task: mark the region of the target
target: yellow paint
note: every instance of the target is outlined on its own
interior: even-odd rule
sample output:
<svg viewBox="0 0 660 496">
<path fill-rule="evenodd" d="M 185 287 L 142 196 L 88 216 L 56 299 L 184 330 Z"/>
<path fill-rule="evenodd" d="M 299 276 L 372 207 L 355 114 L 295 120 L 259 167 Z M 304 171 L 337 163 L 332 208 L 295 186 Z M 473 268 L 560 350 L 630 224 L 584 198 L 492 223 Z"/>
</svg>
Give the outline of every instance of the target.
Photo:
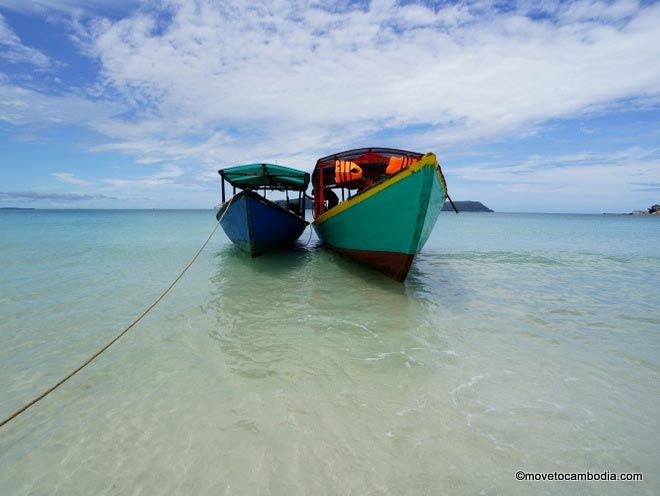
<svg viewBox="0 0 660 496">
<path fill-rule="evenodd" d="M 323 213 L 315 220 L 315 224 L 319 225 L 338 214 L 359 203 L 367 199 L 381 191 L 406 178 L 427 166 L 434 166 L 439 168 L 435 154 L 431 153 L 427 153 L 417 162 L 400 172 L 390 178 L 386 179 L 361 193 L 341 203 L 335 207 Z M 444 185 L 444 177 L 442 182 Z"/>
<path fill-rule="evenodd" d="M 437 175 L 441 185 L 442 185 L 445 196 L 447 196 L 448 190 L 447 192 L 447 187 L 445 179 L 440 166 L 438 163 L 438 166 L 436 170 Z"/>
</svg>

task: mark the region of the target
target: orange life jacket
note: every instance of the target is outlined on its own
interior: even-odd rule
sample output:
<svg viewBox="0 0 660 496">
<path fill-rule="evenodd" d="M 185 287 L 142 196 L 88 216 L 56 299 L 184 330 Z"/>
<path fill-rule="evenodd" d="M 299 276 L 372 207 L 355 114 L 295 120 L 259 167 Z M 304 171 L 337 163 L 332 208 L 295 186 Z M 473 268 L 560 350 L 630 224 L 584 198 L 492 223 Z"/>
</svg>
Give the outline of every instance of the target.
<svg viewBox="0 0 660 496">
<path fill-rule="evenodd" d="M 335 160 L 335 183 L 340 184 L 345 183 L 359 179 L 362 177 L 362 169 L 358 165 L 351 161 L 343 160 Z"/>
<path fill-rule="evenodd" d="M 419 160 L 411 157 L 405 157 L 391 156 L 388 165 L 386 169 L 386 174 L 391 175 L 396 173 L 418 161 Z"/>
</svg>

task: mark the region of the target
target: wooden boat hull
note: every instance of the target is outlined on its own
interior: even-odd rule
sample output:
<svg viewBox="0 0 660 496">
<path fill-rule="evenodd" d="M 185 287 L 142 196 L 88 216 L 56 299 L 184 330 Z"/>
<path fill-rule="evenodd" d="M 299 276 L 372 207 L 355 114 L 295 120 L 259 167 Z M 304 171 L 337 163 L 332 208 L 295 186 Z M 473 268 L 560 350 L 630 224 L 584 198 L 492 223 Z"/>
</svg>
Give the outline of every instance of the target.
<svg viewBox="0 0 660 496">
<path fill-rule="evenodd" d="M 222 205 L 216 215 L 225 233 L 232 242 L 242 250 L 254 257 L 265 252 L 290 246 L 298 239 L 308 224 L 305 220 L 254 192 L 249 190 L 243 190 Z"/>
<path fill-rule="evenodd" d="M 320 215 L 313 224 L 319 238 L 328 247 L 360 262 L 375 267 L 396 280 L 403 281 L 407 275 L 415 256 L 426 242 L 435 224 L 446 198 L 446 188 L 435 155 L 427 154 L 415 164 L 366 190 Z"/>
</svg>

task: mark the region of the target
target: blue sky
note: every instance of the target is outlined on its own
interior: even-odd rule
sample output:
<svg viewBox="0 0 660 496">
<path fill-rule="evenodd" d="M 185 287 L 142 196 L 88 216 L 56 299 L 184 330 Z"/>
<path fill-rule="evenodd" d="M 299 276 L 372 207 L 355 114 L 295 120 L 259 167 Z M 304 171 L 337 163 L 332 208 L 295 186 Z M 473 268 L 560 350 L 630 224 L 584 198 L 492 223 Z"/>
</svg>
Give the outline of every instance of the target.
<svg viewBox="0 0 660 496">
<path fill-rule="evenodd" d="M 391 146 L 438 154 L 453 198 L 480 200 L 498 211 L 601 213 L 643 209 L 660 199 L 660 3 L 623 1 L 463 2 L 253 2 L 90 0 L 0 0 L 0 206 L 55 208 L 209 208 L 219 201 L 219 167 L 258 161 L 277 162 L 311 171 L 317 156 L 360 146 Z"/>
</svg>

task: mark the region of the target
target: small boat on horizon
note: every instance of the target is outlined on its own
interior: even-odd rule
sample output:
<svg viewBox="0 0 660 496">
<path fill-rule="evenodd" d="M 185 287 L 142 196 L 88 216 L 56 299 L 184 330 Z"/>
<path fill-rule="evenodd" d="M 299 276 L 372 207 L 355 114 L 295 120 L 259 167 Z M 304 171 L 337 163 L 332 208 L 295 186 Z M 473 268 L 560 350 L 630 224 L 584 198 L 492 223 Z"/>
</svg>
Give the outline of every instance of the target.
<svg viewBox="0 0 660 496">
<path fill-rule="evenodd" d="M 241 165 L 218 170 L 222 180 L 222 202 L 216 216 L 226 235 L 237 247 L 255 257 L 267 251 L 283 248 L 293 245 L 309 223 L 305 219 L 305 193 L 310 181 L 309 173 L 277 164 L 260 163 Z M 287 197 L 282 206 L 266 198 L 267 191 L 283 191 Z M 233 196 L 226 201 L 226 182 L 233 188 Z M 296 194 L 294 198 L 288 198 L 291 192 Z"/>
<path fill-rule="evenodd" d="M 314 192 L 314 229 L 324 245 L 362 263 L 372 266 L 398 281 L 404 281 L 416 254 L 422 249 L 432 230 L 445 201 L 448 197 L 446 183 L 435 155 L 388 148 L 361 148 L 330 155 L 319 159 L 312 174 L 312 184 Z"/>
</svg>

